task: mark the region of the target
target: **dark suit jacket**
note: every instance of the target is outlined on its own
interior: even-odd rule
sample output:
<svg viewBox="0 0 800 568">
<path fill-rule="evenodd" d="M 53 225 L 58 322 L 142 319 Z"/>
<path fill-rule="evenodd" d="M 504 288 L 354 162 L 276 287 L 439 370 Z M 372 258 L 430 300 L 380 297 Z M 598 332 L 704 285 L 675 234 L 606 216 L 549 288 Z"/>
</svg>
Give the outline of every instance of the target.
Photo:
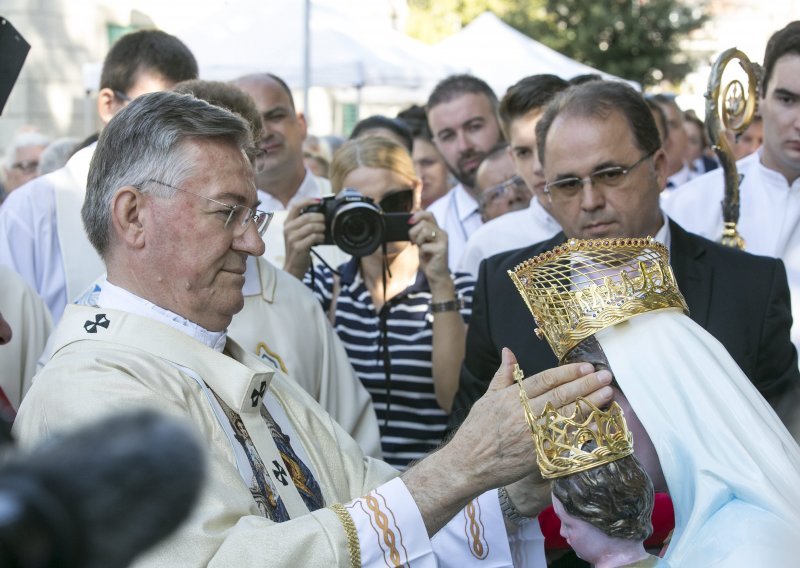
<svg viewBox="0 0 800 568">
<path fill-rule="evenodd" d="M 800 383 L 796 350 L 790 339 L 792 320 L 786 271 L 781 260 L 758 256 L 729 248 L 687 232 L 671 220 L 670 262 L 679 287 L 690 309 L 690 317 L 720 341 L 765 398 L 773 403 L 792 386 Z M 547 342 L 536 338 L 534 318 L 506 272 L 517 265 L 564 242 L 564 234 L 560 233 L 549 241 L 492 256 L 481 263 L 473 300 L 472 314 L 466 341 L 466 355 L 461 371 L 459 388 L 454 401 L 450 426 L 454 427 L 461 423 L 474 402 L 482 396 L 500 364 L 501 348 L 508 347 L 513 351 L 526 377 L 558 364 Z"/>
</svg>

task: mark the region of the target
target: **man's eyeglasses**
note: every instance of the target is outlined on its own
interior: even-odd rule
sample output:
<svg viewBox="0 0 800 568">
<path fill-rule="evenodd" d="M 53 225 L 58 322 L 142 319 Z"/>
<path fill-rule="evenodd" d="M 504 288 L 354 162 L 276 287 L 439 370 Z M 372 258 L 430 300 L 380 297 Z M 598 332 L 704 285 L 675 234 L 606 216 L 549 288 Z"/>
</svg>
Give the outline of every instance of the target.
<svg viewBox="0 0 800 568">
<path fill-rule="evenodd" d="M 21 161 L 15 162 L 11 164 L 11 169 L 18 170 L 26 174 L 35 173 L 38 167 L 39 162 L 34 160 L 29 160 L 27 161 Z"/>
<path fill-rule="evenodd" d="M 226 229 L 232 229 L 236 237 L 243 236 L 252 220 L 260 237 L 264 235 L 275 212 L 268 212 L 260 210 L 254 210 L 248 207 L 241 205 L 230 205 L 208 197 L 153 179 L 149 179 L 148 182 L 155 183 L 167 187 L 205 199 L 226 208 L 229 212 L 224 225 Z"/>
<path fill-rule="evenodd" d="M 520 176 L 516 175 L 511 178 L 499 184 L 486 189 L 481 195 L 481 199 L 484 206 L 487 206 L 497 199 L 511 192 L 518 194 L 521 192 L 526 194 L 530 194 L 524 181 Z"/>
<path fill-rule="evenodd" d="M 657 149 L 643 156 L 629 167 L 613 166 L 597 170 L 585 178 L 569 177 L 553 181 L 545 184 L 544 191 L 552 203 L 570 201 L 581 193 L 585 184 L 589 181 L 595 189 L 614 188 L 620 186 L 624 180 L 626 175 L 646 160 L 653 156 Z"/>
</svg>

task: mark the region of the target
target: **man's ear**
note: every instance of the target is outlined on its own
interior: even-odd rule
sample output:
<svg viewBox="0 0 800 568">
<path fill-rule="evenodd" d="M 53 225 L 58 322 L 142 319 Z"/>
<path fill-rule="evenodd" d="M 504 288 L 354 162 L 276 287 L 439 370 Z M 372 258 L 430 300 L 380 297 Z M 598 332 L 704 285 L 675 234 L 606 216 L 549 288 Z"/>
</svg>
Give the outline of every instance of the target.
<svg viewBox="0 0 800 568">
<path fill-rule="evenodd" d="M 666 153 L 662 146 L 654 155 L 653 159 L 654 169 L 660 191 L 666 188 L 667 182 L 667 165 L 668 161 Z"/>
<path fill-rule="evenodd" d="M 145 236 L 144 215 L 146 208 L 146 196 L 133 186 L 124 186 L 117 191 L 113 197 L 111 207 L 113 233 L 120 243 L 129 248 L 142 248 L 145 243 Z"/>
<path fill-rule="evenodd" d="M 300 112 L 296 113 L 297 119 L 302 131 L 302 139 L 305 140 L 307 133 L 308 127 L 306 119 L 304 113 Z"/>
<path fill-rule="evenodd" d="M 114 93 L 112 89 L 104 88 L 98 92 L 97 107 L 98 114 L 103 124 L 106 125 L 111 119 L 123 106 Z"/>
</svg>

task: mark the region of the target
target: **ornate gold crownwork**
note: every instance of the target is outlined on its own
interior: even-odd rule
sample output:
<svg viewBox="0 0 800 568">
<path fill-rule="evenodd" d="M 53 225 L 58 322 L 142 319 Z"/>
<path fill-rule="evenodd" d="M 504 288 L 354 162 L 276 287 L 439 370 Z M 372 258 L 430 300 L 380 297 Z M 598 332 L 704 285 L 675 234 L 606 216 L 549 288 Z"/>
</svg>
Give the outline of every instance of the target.
<svg viewBox="0 0 800 568">
<path fill-rule="evenodd" d="M 678 288 L 671 268 L 667 249 L 651 237 L 586 240 L 570 239 L 567 243 L 522 263 L 508 272 L 534 317 L 537 337 L 545 337 L 561 363 L 566 354 L 582 340 L 602 329 L 626 320 L 636 315 L 657 309 L 676 307 L 688 314 L 688 308 Z"/>
<path fill-rule="evenodd" d="M 537 463 L 544 478 L 551 479 L 573 474 L 615 461 L 633 453 L 633 440 L 624 418 L 624 413 L 616 402 L 612 403 L 608 411 L 600 410 L 585 399 L 579 398 L 570 416 L 565 416 L 556 411 L 551 403 L 546 404 L 541 416 L 536 416 L 531 410 L 526 397 L 524 398 L 526 417 L 530 427 L 537 454 Z M 588 408 L 588 415 L 583 409 Z"/>
</svg>

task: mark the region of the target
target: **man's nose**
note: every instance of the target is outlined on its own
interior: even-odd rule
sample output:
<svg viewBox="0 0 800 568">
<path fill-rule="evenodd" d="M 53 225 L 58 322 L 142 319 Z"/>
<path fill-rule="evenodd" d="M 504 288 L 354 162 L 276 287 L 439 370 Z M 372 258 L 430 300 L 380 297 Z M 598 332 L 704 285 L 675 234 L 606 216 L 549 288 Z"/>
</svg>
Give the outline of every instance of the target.
<svg viewBox="0 0 800 568">
<path fill-rule="evenodd" d="M 595 210 L 603 207 L 605 201 L 603 192 L 594 185 L 590 178 L 586 178 L 582 180 L 583 187 L 581 191 L 581 208 L 588 211 Z"/>
<path fill-rule="evenodd" d="M 240 251 L 256 257 L 263 255 L 266 249 L 263 237 L 259 234 L 255 222 L 250 222 L 241 236 L 235 238 L 233 242 L 233 248 Z"/>
<path fill-rule="evenodd" d="M 459 130 L 456 135 L 456 146 L 459 152 L 463 154 L 474 149 L 474 145 L 471 139 L 464 130 Z"/>
</svg>

